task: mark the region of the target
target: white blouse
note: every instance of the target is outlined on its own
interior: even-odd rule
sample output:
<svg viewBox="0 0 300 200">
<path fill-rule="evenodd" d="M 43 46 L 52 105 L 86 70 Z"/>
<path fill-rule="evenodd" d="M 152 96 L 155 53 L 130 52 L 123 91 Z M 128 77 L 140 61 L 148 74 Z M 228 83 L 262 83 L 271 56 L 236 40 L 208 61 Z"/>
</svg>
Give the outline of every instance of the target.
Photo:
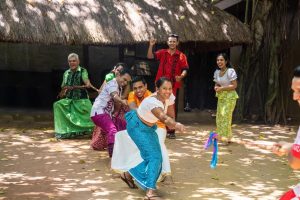
<svg viewBox="0 0 300 200">
<path fill-rule="evenodd" d="M 168 106 L 173 105 L 175 102 L 175 97 L 172 93 L 170 97 L 170 98 L 165 101 L 165 104 L 164 104 L 155 97 L 153 96 L 157 94 L 155 93 L 150 96 L 144 99 L 141 103 L 137 110 L 138 115 L 144 120 L 147 122 L 151 123 L 155 123 L 159 120 L 152 112 L 153 109 L 155 108 L 159 108 L 163 109 L 166 114 Z"/>
<path fill-rule="evenodd" d="M 219 85 L 223 86 L 227 86 L 231 84 L 231 80 L 232 81 L 237 79 L 237 75 L 234 69 L 232 68 L 228 68 L 224 75 L 222 76 L 220 76 L 221 69 L 220 71 L 219 69 L 214 72 L 214 82 L 218 84 Z"/>
<path fill-rule="evenodd" d="M 299 144 L 300 146 L 300 128 L 299 126 L 296 138 L 294 144 Z"/>
<path fill-rule="evenodd" d="M 108 110 L 113 110 L 113 100 L 111 96 L 110 95 L 111 93 L 116 92 L 119 94 L 120 94 L 119 86 L 116 80 L 117 79 L 112 79 L 112 80 L 106 83 L 105 84 L 102 90 L 95 100 L 91 110 L 91 112 L 90 116 L 93 117 L 93 116 L 106 113 L 105 111 L 107 108 L 109 103 L 112 107 Z"/>
</svg>

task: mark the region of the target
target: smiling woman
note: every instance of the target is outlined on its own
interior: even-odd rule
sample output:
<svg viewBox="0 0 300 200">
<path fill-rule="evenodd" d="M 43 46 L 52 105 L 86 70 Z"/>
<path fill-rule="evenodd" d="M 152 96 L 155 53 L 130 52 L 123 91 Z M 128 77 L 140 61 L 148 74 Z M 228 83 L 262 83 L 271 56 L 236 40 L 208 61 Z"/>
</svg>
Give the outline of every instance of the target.
<svg viewBox="0 0 300 200">
<path fill-rule="evenodd" d="M 135 187 L 133 180 L 134 179 L 140 188 L 146 191 L 146 195 L 145 199 L 161 199 L 156 193 L 156 184 L 162 169 L 162 154 L 157 133 L 155 132 L 157 128 L 156 124 L 159 120 L 167 125 L 180 131 L 182 131 L 186 128 L 180 123 L 176 122 L 164 112 L 166 106 L 166 102 L 170 97 L 172 93 L 172 81 L 162 76 L 156 83 L 157 92 L 155 94 L 148 97 L 143 100 L 138 108 L 127 113 L 125 117 L 127 124 L 127 130 L 130 137 L 136 145 L 140 152 L 142 159 L 140 163 L 130 169 L 121 176 L 121 179 L 131 188 Z"/>
<path fill-rule="evenodd" d="M 141 154 L 139 150 L 135 144 L 129 136 L 127 130 L 117 132 L 115 142 L 114 151 L 111 164 L 112 169 L 118 173 L 123 173 L 129 170 L 137 165 L 142 162 Z M 133 91 L 129 93 L 128 99 L 128 103 L 131 110 L 137 110 L 143 100 L 152 95 L 157 95 L 151 93 L 147 88 L 147 84 L 144 78 L 137 76 L 132 81 L 132 85 Z M 170 162 L 167 149 L 165 144 L 166 132 L 166 128 L 164 124 L 160 122 L 161 123 L 157 123 L 158 128 L 157 128 L 156 132 L 158 136 L 162 154 L 162 168 L 160 181 L 164 182 L 164 184 L 170 184 L 172 183 Z M 175 102 L 175 96 L 171 95 L 168 99 L 165 100 L 165 106 L 164 112 L 168 115 L 172 112 L 174 112 L 173 105 Z"/>
<path fill-rule="evenodd" d="M 215 71 L 214 76 L 215 87 L 214 88 L 216 93 L 216 97 L 218 98 L 216 119 L 217 133 L 218 134 L 223 137 L 223 139 L 228 143 L 232 136 L 231 124 L 232 122 L 232 116 L 238 96 L 235 90 L 237 86 L 237 75 L 234 69 L 230 67 L 229 59 L 226 53 L 222 53 L 217 56 L 217 64 L 219 68 Z"/>
</svg>

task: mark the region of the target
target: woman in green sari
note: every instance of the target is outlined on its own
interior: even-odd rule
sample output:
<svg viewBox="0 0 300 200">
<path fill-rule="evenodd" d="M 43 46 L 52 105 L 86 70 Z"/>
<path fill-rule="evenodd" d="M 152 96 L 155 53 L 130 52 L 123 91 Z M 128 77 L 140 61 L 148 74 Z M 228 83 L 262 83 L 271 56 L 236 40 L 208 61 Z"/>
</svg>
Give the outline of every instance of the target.
<svg viewBox="0 0 300 200">
<path fill-rule="evenodd" d="M 219 69 L 215 70 L 214 77 L 216 96 L 218 99 L 216 120 L 217 132 L 221 138 L 222 141 L 228 144 L 232 136 L 232 132 L 231 128 L 232 124 L 232 115 L 238 98 L 238 94 L 236 93 L 237 81 L 237 75 L 234 69 L 230 67 L 228 56 L 224 53 L 222 53 L 217 56 L 217 64 Z"/>
<path fill-rule="evenodd" d="M 92 105 L 89 99 L 88 94 L 86 88 L 91 88 L 97 90 L 90 82 L 88 76 L 87 70 L 79 65 L 79 58 L 77 54 L 71 53 L 68 57 L 68 61 L 70 69 L 66 70 L 63 76 L 63 81 L 61 87 L 62 89 L 60 95 L 59 95 L 62 99 L 54 103 L 53 107 L 54 109 L 54 118 L 55 134 L 56 138 L 65 139 L 83 135 L 87 134 L 91 134 L 94 127 L 94 125 L 90 118 L 90 114 Z"/>
</svg>

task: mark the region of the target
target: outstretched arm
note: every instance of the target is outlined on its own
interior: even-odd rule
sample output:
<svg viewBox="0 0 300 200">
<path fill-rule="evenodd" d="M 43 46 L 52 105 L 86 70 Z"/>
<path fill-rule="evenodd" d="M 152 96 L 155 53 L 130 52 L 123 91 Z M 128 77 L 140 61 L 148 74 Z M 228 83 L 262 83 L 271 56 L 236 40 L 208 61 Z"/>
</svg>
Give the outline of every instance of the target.
<svg viewBox="0 0 300 200">
<path fill-rule="evenodd" d="M 175 113 L 174 104 L 170 105 L 169 105 L 167 109 L 167 116 L 172 117 L 170 118 L 175 119 Z"/>
<path fill-rule="evenodd" d="M 285 142 L 281 141 L 273 145 L 272 152 L 280 156 L 287 155 L 288 155 L 288 160 L 289 164 L 292 169 L 300 169 L 300 159 L 294 156 L 292 152 L 297 150 L 298 152 L 297 144 L 289 143 L 290 142 Z M 296 145 L 296 147 L 292 146 L 295 145 Z M 293 149 L 294 147 L 294 151 Z"/>
<path fill-rule="evenodd" d="M 184 131 L 185 130 L 185 126 L 178 122 L 177 122 L 173 119 L 164 113 L 164 111 L 160 108 L 158 107 L 151 110 L 151 111 L 160 121 L 164 123 L 169 127 L 180 131 Z"/>
<path fill-rule="evenodd" d="M 91 88 L 96 91 L 98 92 L 98 89 L 92 85 L 89 79 L 85 79 L 87 80 L 83 80 L 84 84 L 84 88 Z"/>
<path fill-rule="evenodd" d="M 273 144 L 272 148 L 272 152 L 279 156 L 287 155 L 291 149 L 291 148 L 293 144 L 291 143 L 286 142 L 282 141 L 281 140 L 280 142 Z"/>
<path fill-rule="evenodd" d="M 126 99 L 122 99 L 118 94 L 117 92 L 112 92 L 110 95 L 116 103 L 120 103 L 126 106 L 128 105 L 127 100 Z"/>
</svg>

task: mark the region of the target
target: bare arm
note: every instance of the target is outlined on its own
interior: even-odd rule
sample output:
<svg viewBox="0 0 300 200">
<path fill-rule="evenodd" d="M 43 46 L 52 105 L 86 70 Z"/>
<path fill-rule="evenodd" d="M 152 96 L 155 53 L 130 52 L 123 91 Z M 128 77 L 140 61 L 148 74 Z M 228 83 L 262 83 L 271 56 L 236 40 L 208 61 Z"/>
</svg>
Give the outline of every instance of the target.
<svg viewBox="0 0 300 200">
<path fill-rule="evenodd" d="M 126 106 L 128 105 L 127 100 L 126 99 L 122 99 L 118 94 L 117 92 L 112 92 L 110 95 L 116 103 L 120 103 Z"/>
<path fill-rule="evenodd" d="M 135 102 L 131 102 L 129 105 L 130 110 L 136 110 L 138 108 Z"/>
<path fill-rule="evenodd" d="M 187 75 L 187 70 L 183 70 L 181 74 L 182 79 L 186 77 Z"/>
<path fill-rule="evenodd" d="M 89 79 L 85 80 L 83 80 L 84 84 L 84 88 L 91 88 L 96 91 L 98 92 L 98 89 L 92 85 Z"/>
<path fill-rule="evenodd" d="M 175 79 L 176 77 L 176 81 L 180 81 L 186 77 L 187 75 L 187 70 L 183 70 L 180 76 L 176 76 Z"/>
<path fill-rule="evenodd" d="M 84 84 L 85 87 L 88 88 L 92 86 L 92 84 L 91 84 L 89 79 L 85 79 L 87 80 L 83 80 Z"/>
<path fill-rule="evenodd" d="M 175 119 L 175 112 L 174 105 L 170 105 L 169 107 L 168 105 L 167 111 L 167 115 L 174 119 Z"/>
<path fill-rule="evenodd" d="M 283 142 L 285 141 L 280 141 L 280 142 L 273 144 L 272 148 L 272 152 L 279 156 L 287 155 L 290 151 L 292 147 L 293 143 Z"/>
<path fill-rule="evenodd" d="M 177 122 L 173 119 L 164 113 L 164 111 L 160 108 L 155 108 L 150 111 L 162 122 L 165 123 L 168 127 L 176 129 L 180 131 L 184 131 L 185 127 L 185 126 L 178 122 Z"/>
<path fill-rule="evenodd" d="M 127 85 L 126 85 L 122 93 L 121 99 L 122 98 L 123 99 L 127 99 L 130 91 L 130 84 L 129 84 Z"/>
<path fill-rule="evenodd" d="M 291 168 L 296 170 L 300 169 L 300 159 L 294 155 L 293 155 L 292 151 L 298 152 L 299 145 L 298 144 L 290 143 L 283 143 L 283 146 L 282 144 L 281 149 L 284 149 L 285 148 L 288 153 L 287 152 L 288 156 L 288 161 Z M 295 144 L 295 148 L 294 146 Z"/>
<path fill-rule="evenodd" d="M 153 59 L 154 58 L 153 49 L 154 44 L 155 46 L 156 40 L 154 39 L 150 39 L 149 44 L 147 55 L 148 60 L 149 59 Z"/>
<path fill-rule="evenodd" d="M 65 86 L 61 89 L 63 90 L 67 90 L 80 89 L 85 89 L 88 87 L 86 85 L 82 85 L 78 86 L 76 85 L 74 86 Z"/>
<path fill-rule="evenodd" d="M 234 81 L 231 81 L 231 84 L 227 86 L 220 86 L 216 84 L 215 89 L 216 92 L 223 91 L 231 91 L 236 89 L 237 85 L 237 81 L 236 80 L 232 80 Z"/>
<path fill-rule="evenodd" d="M 289 164 L 292 169 L 300 169 L 300 159 L 297 158 L 293 156 L 291 152 L 293 144 L 294 143 L 291 143 L 282 141 L 273 145 L 272 149 L 273 153 L 277 154 L 279 156 L 288 155 L 288 160 Z"/>
</svg>

